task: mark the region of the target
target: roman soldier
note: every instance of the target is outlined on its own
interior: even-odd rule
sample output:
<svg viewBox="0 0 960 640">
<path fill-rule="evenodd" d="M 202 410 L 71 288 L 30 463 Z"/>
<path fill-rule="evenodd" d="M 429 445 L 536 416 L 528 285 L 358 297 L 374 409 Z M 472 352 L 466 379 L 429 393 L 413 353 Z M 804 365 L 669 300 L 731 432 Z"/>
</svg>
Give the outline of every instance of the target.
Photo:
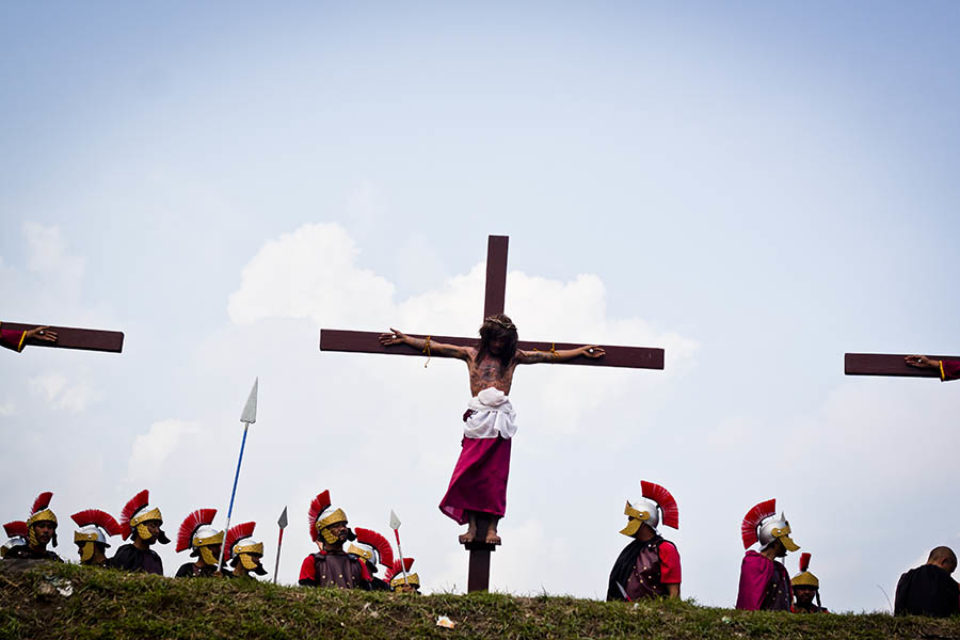
<svg viewBox="0 0 960 640">
<path fill-rule="evenodd" d="M 4 328 L 0 322 L 0 346 L 19 352 L 31 341 L 56 342 L 58 337 L 57 332 L 49 329 L 49 327 L 43 326 L 23 331 Z"/>
<path fill-rule="evenodd" d="M 266 575 L 267 571 L 263 567 L 261 562 L 264 550 L 263 543 L 252 539 L 256 523 L 251 521 L 233 526 L 228 530 L 225 545 L 225 560 L 229 560 L 230 565 L 233 569 L 233 577 L 257 580 L 250 574 Z"/>
<path fill-rule="evenodd" d="M 742 562 L 737 603 L 735 608 L 749 610 L 790 610 L 793 597 L 788 571 L 777 558 L 785 557 L 788 551 L 795 551 L 799 548 L 790 537 L 791 529 L 783 514 L 776 515 L 776 499 L 772 499 L 759 503 L 749 510 L 742 521 L 741 534 L 746 554 Z M 752 545 L 759 542 L 759 551 L 749 550 Z"/>
<path fill-rule="evenodd" d="M 26 522 L 22 521 L 13 521 L 3 525 L 4 531 L 8 538 L 7 542 L 0 546 L 0 559 L 5 558 L 8 552 L 15 547 L 25 546 L 27 544 L 28 528 Z"/>
<path fill-rule="evenodd" d="M 105 552 L 106 548 L 110 546 L 107 540 L 109 536 L 117 535 L 122 531 L 118 522 L 106 512 L 96 509 L 90 509 L 73 514 L 71 517 L 80 529 L 74 532 L 74 541 L 78 548 L 81 565 L 106 566 L 108 562 Z"/>
<path fill-rule="evenodd" d="M 193 512 L 186 517 L 179 528 L 176 551 L 181 552 L 189 549 L 191 557 L 197 558 L 194 562 L 188 562 L 182 565 L 174 576 L 178 578 L 209 577 L 221 573 L 218 565 L 221 545 L 224 541 L 224 532 L 211 526 L 217 512 L 217 509 L 200 509 Z"/>
<path fill-rule="evenodd" d="M 408 557 L 404 557 L 401 565 L 400 559 L 395 560 L 393 564 L 387 571 L 384 578 L 389 584 L 392 591 L 399 593 L 407 593 L 420 594 L 420 582 L 418 574 L 409 572 L 415 559 Z"/>
<path fill-rule="evenodd" d="M 389 568 L 393 563 L 393 553 L 389 542 L 384 536 L 374 531 L 359 527 L 355 530 L 357 541 L 350 543 L 346 553 L 355 555 L 364 561 L 371 576 L 371 590 L 389 591 L 390 587 L 387 582 L 375 576 L 378 570 L 377 565 L 379 564 Z"/>
<path fill-rule="evenodd" d="M 329 491 L 325 490 L 313 499 L 310 506 L 308 518 L 311 539 L 318 545 L 320 551 L 305 558 L 301 567 L 299 585 L 306 586 L 330 587 L 371 590 L 372 577 L 365 562 L 343 550 L 344 543 L 357 539 L 348 526 L 348 520 L 344 511 L 331 505 Z"/>
<path fill-rule="evenodd" d="M 131 543 L 120 546 L 107 566 L 128 571 L 143 572 L 163 576 L 162 561 L 158 553 L 150 547 L 156 543 L 167 544 L 171 542 L 161 528 L 163 522 L 162 515 L 159 509 L 149 504 L 149 490 L 143 490 L 134 496 L 122 509 L 120 519 L 120 532 L 123 540 L 131 539 Z"/>
<path fill-rule="evenodd" d="M 797 613 L 828 613 L 827 609 L 821 606 L 819 591 L 819 580 L 815 575 L 809 572 L 809 565 L 812 554 L 806 552 L 801 554 L 799 564 L 800 573 L 793 577 L 791 581 L 795 600 L 793 611 Z M 813 604 L 815 598 L 817 604 Z"/>
<path fill-rule="evenodd" d="M 628 516 L 627 525 L 619 533 L 634 539 L 619 555 L 609 576 L 607 596 L 607 601 L 663 597 L 680 598 L 681 568 L 679 553 L 673 543 L 663 539 L 658 530 L 662 518 L 663 524 L 675 529 L 679 528 L 679 512 L 677 503 L 668 490 L 652 482 L 640 481 L 642 497 L 633 503 L 627 500 L 624 514 Z"/>
<path fill-rule="evenodd" d="M 55 515 L 49 508 L 52 492 L 44 492 L 39 495 L 33 505 L 30 517 L 26 520 L 27 530 L 27 544 L 14 547 L 8 550 L 4 557 L 8 560 L 13 559 L 49 560 L 62 562 L 61 558 L 54 552 L 47 550 L 47 546 L 50 542 L 55 548 L 57 544 L 57 519 Z"/>
</svg>

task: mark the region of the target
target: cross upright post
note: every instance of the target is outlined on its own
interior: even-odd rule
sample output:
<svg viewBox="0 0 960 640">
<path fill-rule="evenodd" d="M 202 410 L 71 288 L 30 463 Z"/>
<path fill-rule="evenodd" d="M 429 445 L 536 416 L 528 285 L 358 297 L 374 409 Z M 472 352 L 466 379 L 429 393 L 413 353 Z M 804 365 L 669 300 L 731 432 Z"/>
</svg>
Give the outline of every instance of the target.
<svg viewBox="0 0 960 640">
<path fill-rule="evenodd" d="M 380 343 L 380 333 L 321 329 L 319 350 L 361 353 L 377 353 L 397 355 L 427 355 L 405 343 L 387 347 Z M 508 236 L 488 236 L 484 306 L 483 318 L 504 312 L 507 269 Z M 657 369 L 664 369 L 664 349 L 653 348 L 601 345 L 605 352 L 604 358 L 595 359 L 578 357 L 558 364 Z M 470 553 L 467 592 L 489 590 L 490 555 L 497 545 L 480 541 L 462 543 Z M 517 345 L 517 350 L 530 351 L 550 351 L 577 348 L 580 344 L 521 341 Z M 478 342 L 477 338 L 429 335 L 433 341 L 461 346 L 475 346 Z M 477 524 L 477 540 L 484 540 L 490 524 L 490 518 L 485 518 L 480 514 Z M 429 336 L 409 334 L 412 338 L 424 338 Z M 433 357 L 446 357 L 441 354 L 432 354 Z"/>
</svg>

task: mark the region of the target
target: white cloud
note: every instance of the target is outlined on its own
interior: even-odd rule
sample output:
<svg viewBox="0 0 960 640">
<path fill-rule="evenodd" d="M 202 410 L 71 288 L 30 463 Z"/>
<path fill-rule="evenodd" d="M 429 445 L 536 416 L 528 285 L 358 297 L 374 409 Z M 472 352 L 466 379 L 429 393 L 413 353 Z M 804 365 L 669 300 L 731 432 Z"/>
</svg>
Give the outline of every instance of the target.
<svg viewBox="0 0 960 640">
<path fill-rule="evenodd" d="M 14 415 L 16 411 L 16 407 L 12 401 L 10 401 L 0 404 L 0 416 L 10 416 Z"/>
<path fill-rule="evenodd" d="M 250 323 L 267 318 L 308 318 L 327 321 L 348 322 L 359 317 L 361 312 L 377 304 L 388 306 L 394 286 L 383 278 L 355 266 L 358 250 L 343 228 L 335 224 L 308 224 L 265 245 L 243 270 L 240 290 L 229 296 L 228 311 L 231 320 L 237 323 Z"/>
<path fill-rule="evenodd" d="M 71 382 L 66 375 L 56 372 L 49 372 L 30 378 L 29 383 L 32 390 L 49 402 L 51 407 L 73 413 L 79 413 L 86 410 L 91 403 L 98 398 L 90 383 L 85 380 Z"/>
<path fill-rule="evenodd" d="M 196 423 L 173 419 L 169 419 L 153 423 L 146 434 L 138 435 L 134 440 L 128 465 L 128 480 L 135 482 L 152 482 L 161 479 L 169 469 L 166 463 L 185 439 L 201 431 Z"/>
<path fill-rule="evenodd" d="M 85 266 L 83 259 L 69 253 L 66 240 L 58 226 L 46 226 L 32 222 L 24 222 L 23 227 L 23 233 L 28 245 L 27 265 L 31 271 L 49 274 L 57 274 L 64 279 L 68 278 L 72 281 L 79 282 L 82 278 Z"/>
<path fill-rule="evenodd" d="M 475 335 L 482 312 L 485 264 L 477 264 L 467 273 L 449 277 L 437 288 L 394 302 L 394 284 L 357 264 L 359 251 L 345 229 L 335 224 L 308 224 L 267 243 L 244 269 L 240 289 L 229 297 L 228 312 L 234 322 L 243 324 L 271 318 L 308 318 L 317 324 L 333 328 L 393 326 L 414 333 Z M 564 282 L 516 271 L 508 273 L 506 309 L 521 329 L 521 338 L 579 343 L 594 342 L 625 345 L 666 347 L 670 360 L 670 369 L 656 375 L 670 377 L 690 367 L 698 343 L 677 333 L 657 331 L 640 318 L 609 318 L 606 309 L 606 292 L 601 278 L 588 274 Z M 635 377 L 592 368 L 542 365 L 525 374 L 523 412 L 540 417 L 536 424 L 549 425 L 549 431 L 577 432 L 583 416 L 616 398 L 636 397 Z M 656 404 L 655 391 L 648 390 L 650 406 Z"/>
</svg>

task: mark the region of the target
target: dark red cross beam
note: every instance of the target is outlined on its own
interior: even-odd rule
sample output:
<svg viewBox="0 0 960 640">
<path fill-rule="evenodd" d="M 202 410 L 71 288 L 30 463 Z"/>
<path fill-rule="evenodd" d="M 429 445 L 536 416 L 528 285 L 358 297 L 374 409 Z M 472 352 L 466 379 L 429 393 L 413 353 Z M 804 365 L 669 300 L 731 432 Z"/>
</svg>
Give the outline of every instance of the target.
<svg viewBox="0 0 960 640">
<path fill-rule="evenodd" d="M 861 375 L 903 377 L 925 377 L 940 378 L 940 369 L 920 368 L 910 366 L 905 363 L 905 359 L 909 354 L 880 354 L 858 353 L 846 353 L 844 357 L 844 374 L 849 375 Z M 940 356 L 932 355 L 928 357 L 934 360 L 960 360 L 960 356 Z"/>
<path fill-rule="evenodd" d="M 395 355 L 426 355 L 419 350 L 404 344 L 385 347 L 379 343 L 380 333 L 321 329 L 320 350 Z M 508 248 L 508 236 L 489 236 L 487 253 L 484 313 L 484 318 L 504 311 Z M 620 367 L 658 369 L 664 369 L 664 349 L 601 345 L 605 351 L 605 356 L 598 359 L 578 357 L 568 361 L 550 364 L 566 364 L 608 367 Z M 490 552 L 495 551 L 495 545 L 473 542 L 464 544 L 470 552 L 468 580 L 468 591 L 487 591 L 489 584 Z M 575 348 L 593 342 L 587 342 L 576 344 L 520 341 L 517 348 L 525 351 Z M 462 346 L 478 346 L 479 338 L 431 335 L 431 340 Z M 489 523 L 478 522 L 478 538 L 484 538 Z M 419 339 L 427 335 L 408 334 Z"/>
<path fill-rule="evenodd" d="M 390 355 L 425 355 L 422 351 L 404 344 L 386 347 L 379 343 L 381 333 L 326 329 L 321 329 L 320 350 L 365 353 L 378 353 Z M 484 318 L 504 311 L 508 240 L 508 236 L 490 236 L 488 240 L 487 266 L 484 313 Z M 664 349 L 651 348 L 601 345 L 606 352 L 604 358 L 594 359 L 580 357 L 567 361 L 552 364 L 659 369 L 664 369 Z M 576 344 L 547 342 L 519 341 L 518 349 L 530 351 L 535 350 L 548 351 L 552 348 L 559 350 L 576 348 L 590 342 Z M 461 346 L 476 346 L 479 339 L 474 337 L 441 336 L 430 334 L 431 340 Z M 409 334 L 414 337 L 425 339 L 426 335 Z"/>
<path fill-rule="evenodd" d="M 46 347 L 97 351 L 121 353 L 125 334 L 121 332 L 54 326 L 50 325 L 49 330 L 57 333 L 57 342 L 49 342 L 37 340 L 31 340 L 26 343 L 32 347 Z M 4 330 L 25 331 L 47 325 L 17 323 L 3 321 L 0 325 Z"/>
</svg>

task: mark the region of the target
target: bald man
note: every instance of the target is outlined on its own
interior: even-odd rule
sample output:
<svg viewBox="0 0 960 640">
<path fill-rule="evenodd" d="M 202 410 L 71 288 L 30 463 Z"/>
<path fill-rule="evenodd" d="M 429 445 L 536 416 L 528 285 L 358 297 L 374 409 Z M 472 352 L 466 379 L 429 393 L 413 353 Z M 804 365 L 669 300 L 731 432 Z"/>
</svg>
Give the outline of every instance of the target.
<svg viewBox="0 0 960 640">
<path fill-rule="evenodd" d="M 957 557 L 953 550 L 944 545 L 933 549 L 930 553 L 926 564 L 908 571 L 901 576 L 897 586 L 895 600 L 895 615 L 921 615 L 937 617 L 946 617 L 960 613 L 960 587 L 951 575 L 957 568 Z"/>
</svg>

